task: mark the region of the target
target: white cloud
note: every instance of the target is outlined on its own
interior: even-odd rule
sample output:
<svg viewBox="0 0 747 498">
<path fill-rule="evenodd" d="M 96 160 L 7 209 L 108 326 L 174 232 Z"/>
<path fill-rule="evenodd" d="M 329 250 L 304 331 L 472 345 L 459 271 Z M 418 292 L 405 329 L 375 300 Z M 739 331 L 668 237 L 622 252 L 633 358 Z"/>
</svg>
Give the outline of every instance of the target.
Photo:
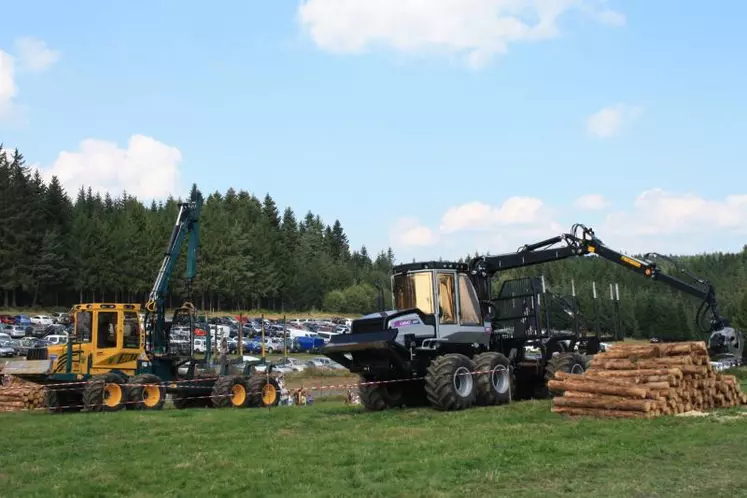
<svg viewBox="0 0 747 498">
<path fill-rule="evenodd" d="M 429 228 L 421 224 L 416 218 L 410 217 L 406 217 L 398 220 L 390 232 L 390 239 L 394 245 L 411 247 L 414 246 L 429 246 L 435 244 L 438 240 L 436 234 Z"/>
<path fill-rule="evenodd" d="M 619 134 L 628 125 L 637 119 L 642 114 L 643 110 L 640 106 L 630 106 L 619 102 L 618 104 L 601 109 L 587 118 L 586 123 L 587 132 L 591 135 L 600 138 L 609 138 Z"/>
<path fill-rule="evenodd" d="M 10 120 L 14 112 L 14 100 L 18 93 L 18 88 L 15 81 L 15 61 L 13 56 L 6 52 L 0 49 L 0 122 Z"/>
<path fill-rule="evenodd" d="M 60 52 L 56 50 L 50 49 L 44 41 L 36 38 L 28 37 L 23 37 L 15 40 L 15 48 L 17 53 L 19 65 L 19 69 L 31 71 L 43 71 L 60 60 Z"/>
<path fill-rule="evenodd" d="M 20 70 L 37 71 L 42 71 L 58 61 L 60 57 L 60 53 L 49 48 L 44 41 L 28 37 L 16 39 L 14 46 L 17 52 L 17 58 L 5 51 L 0 50 L 0 123 L 19 123 L 25 121 L 24 106 L 17 102 L 19 90 L 16 80 L 16 65 Z"/>
<path fill-rule="evenodd" d="M 505 53 L 511 43 L 546 40 L 559 35 L 558 21 L 563 15 L 575 9 L 603 23 L 619 26 L 625 22 L 624 16 L 605 7 L 605 0 L 343 0 L 306 0 L 299 5 L 298 16 L 301 24 L 320 48 L 334 53 L 355 54 L 379 46 L 410 54 L 424 53 L 463 54 L 471 66 L 479 67 L 488 63 L 493 56 Z"/>
<path fill-rule="evenodd" d="M 493 206 L 476 201 L 449 208 L 443 216 L 441 222 L 440 231 L 445 234 L 468 230 L 477 231 L 492 230 L 499 226 L 537 224 L 549 220 L 550 214 L 541 200 L 528 197 L 510 197 L 500 206 Z"/>
<path fill-rule="evenodd" d="M 503 204 L 494 206 L 479 202 L 472 202 L 446 209 L 440 221 L 439 229 L 435 230 L 412 219 L 402 220 L 393 228 L 391 242 L 396 255 L 402 259 L 458 258 L 467 254 L 512 252 L 522 245 L 537 242 L 569 230 L 573 223 L 583 223 L 594 229 L 598 237 L 611 248 L 630 254 L 653 252 L 677 254 L 693 254 L 705 251 L 740 251 L 747 238 L 747 194 L 733 194 L 720 199 L 709 199 L 693 193 L 674 193 L 659 189 L 651 189 L 643 192 L 635 198 L 629 208 L 612 212 L 604 216 L 588 212 L 589 207 L 598 208 L 609 203 L 599 194 L 580 197 L 569 206 L 552 207 L 535 198 L 509 198 Z"/>
<path fill-rule="evenodd" d="M 126 148 L 120 148 L 116 143 L 94 139 L 83 140 L 76 152 L 62 151 L 50 168 L 41 170 L 47 181 L 55 174 L 69 194 L 73 197 L 82 186 L 91 186 L 93 191 L 108 192 L 113 196 L 119 195 L 124 191 L 143 200 L 162 199 L 170 195 L 178 196 L 183 195 L 178 166 L 182 159 L 182 154 L 177 148 L 161 143 L 153 138 L 141 135 L 132 135 Z"/>
<path fill-rule="evenodd" d="M 724 230 L 747 234 L 747 194 L 730 195 L 720 200 L 709 200 L 693 193 L 677 194 L 657 188 L 645 191 L 638 196 L 633 203 L 632 209 L 612 213 L 605 219 L 605 228 L 610 233 L 626 234 L 632 236 L 660 236 L 678 234 L 702 234 L 715 231 Z"/>
<path fill-rule="evenodd" d="M 600 194 L 589 194 L 580 197 L 575 200 L 573 204 L 574 207 L 581 210 L 602 210 L 609 206 L 609 202 Z"/>
</svg>

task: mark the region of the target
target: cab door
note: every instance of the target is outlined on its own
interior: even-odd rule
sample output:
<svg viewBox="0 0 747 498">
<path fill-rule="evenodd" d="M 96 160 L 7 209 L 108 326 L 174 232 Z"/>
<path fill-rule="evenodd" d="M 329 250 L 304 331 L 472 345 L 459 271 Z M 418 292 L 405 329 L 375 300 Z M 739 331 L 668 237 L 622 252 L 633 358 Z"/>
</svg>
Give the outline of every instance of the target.
<svg viewBox="0 0 747 498">
<path fill-rule="evenodd" d="M 95 375 L 105 373 L 113 369 L 119 369 L 121 361 L 122 321 L 120 312 L 116 310 L 112 310 L 102 309 L 94 312 L 94 338 L 93 367 L 91 373 Z"/>
<path fill-rule="evenodd" d="M 435 283 L 437 299 L 436 315 L 438 326 L 438 336 L 444 338 L 456 333 L 459 331 L 457 290 L 456 272 L 447 270 L 438 270 L 436 273 Z"/>
</svg>

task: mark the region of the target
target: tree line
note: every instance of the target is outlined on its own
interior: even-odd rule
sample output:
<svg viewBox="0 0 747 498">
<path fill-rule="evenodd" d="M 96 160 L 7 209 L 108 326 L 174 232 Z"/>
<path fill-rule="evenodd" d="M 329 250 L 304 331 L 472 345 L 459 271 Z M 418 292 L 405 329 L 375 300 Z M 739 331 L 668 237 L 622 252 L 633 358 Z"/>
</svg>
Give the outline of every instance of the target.
<svg viewBox="0 0 747 498">
<path fill-rule="evenodd" d="M 179 198 L 147 205 L 126 193 L 116 198 L 81 188 L 72 198 L 54 177 L 47 183 L 26 165 L 24 157 L 17 149 L 6 155 L 0 146 L 0 286 L 3 308 L 36 307 L 66 307 L 79 302 L 123 301 L 144 303 L 152 286 L 178 211 Z M 180 255 L 170 285 L 168 299 L 170 307 L 190 298 L 201 310 L 258 309 L 294 312 L 314 309 L 342 313 L 364 313 L 377 310 L 378 285 L 384 290 L 385 306 L 391 307 L 389 275 L 396 258 L 391 248 L 371 255 L 365 246 L 353 251 L 339 219 L 328 225 L 311 211 L 299 218 L 290 206 L 280 209 L 268 193 L 261 199 L 245 191 L 232 189 L 207 195 L 201 212 L 197 276 L 190 290 L 181 276 L 185 269 L 184 252 Z M 600 329 L 613 330 L 614 307 L 609 298 L 609 284 L 620 285 L 620 321 L 627 336 L 703 338 L 694 321 L 698 300 L 597 257 L 583 257 L 498 273 L 494 287 L 497 293 L 502 280 L 522 276 L 544 275 L 553 293 L 570 296 L 573 281 L 588 330 L 596 327 L 591 285 L 597 285 Z M 704 254 L 677 258 L 685 267 L 714 284 L 722 311 L 736 326 L 747 330 L 747 247 L 742 252 Z M 569 327 L 568 315 L 553 309 L 552 326 Z M 677 269 L 665 266 L 665 271 L 686 279 Z"/>
<path fill-rule="evenodd" d="M 72 199 L 55 176 L 46 184 L 37 170 L 32 172 L 18 149 L 7 155 L 0 146 L 0 286 L 4 308 L 35 307 L 66 307 L 79 302 L 144 302 L 153 284 L 178 212 L 180 199 L 170 197 L 163 202 L 146 205 L 126 192 L 115 198 L 82 187 Z M 328 224 L 310 211 L 299 219 L 291 207 L 280 210 L 269 193 L 261 199 L 245 191 L 231 188 L 224 193 L 216 192 L 206 195 L 201 214 L 197 274 L 192 286 L 188 289 L 184 277 L 186 249 L 179 255 L 169 288 L 168 300 L 170 307 L 190 298 L 201 309 L 256 309 L 298 311 L 321 309 L 344 313 L 374 312 L 377 302 L 377 285 L 386 285 L 395 258 L 391 248 L 372 256 L 365 246 L 353 251 L 340 221 Z"/>
</svg>

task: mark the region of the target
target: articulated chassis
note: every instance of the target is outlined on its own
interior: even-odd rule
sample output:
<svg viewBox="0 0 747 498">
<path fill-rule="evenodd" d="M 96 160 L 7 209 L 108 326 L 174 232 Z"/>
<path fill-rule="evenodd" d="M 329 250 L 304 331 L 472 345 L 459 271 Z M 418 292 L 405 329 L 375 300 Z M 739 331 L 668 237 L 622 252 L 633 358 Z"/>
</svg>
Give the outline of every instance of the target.
<svg viewBox="0 0 747 498">
<path fill-rule="evenodd" d="M 355 321 L 350 334 L 336 336 L 325 349 L 325 355 L 349 368 L 351 372 L 360 374 L 364 383 L 373 383 L 365 387 L 362 397 L 367 406 L 382 408 L 397 404 L 422 404 L 428 397 L 437 408 L 448 409 L 449 401 L 438 401 L 438 393 L 427 396 L 429 385 L 438 385 L 438 371 L 444 362 L 457 361 L 468 371 L 479 372 L 474 378 L 480 388 L 474 401 L 489 400 L 498 403 L 501 399 L 485 380 L 487 370 L 492 370 L 497 365 L 503 367 L 510 378 L 511 399 L 547 397 L 546 381 L 558 370 L 583 372 L 587 363 L 585 353 L 594 354 L 599 348 L 600 340 L 613 340 L 615 337 L 581 336 L 576 326 L 571 333 L 555 332 L 540 327 L 542 309 L 539 305 L 540 279 L 535 277 L 505 281 L 498 296 L 489 303 L 492 311 L 491 323 L 482 329 L 485 339 L 481 344 L 443 339 L 418 337 L 414 334 L 404 333 L 400 338 L 400 332 L 415 324 L 436 329 L 436 315 L 424 313 L 420 309 L 380 312 Z M 452 402 L 452 406 L 467 407 L 471 402 L 467 399 L 462 405 Z M 544 293 L 546 303 L 550 303 L 551 293 Z M 389 324 L 403 324 L 402 328 L 394 328 Z M 528 352 L 533 348 L 537 349 L 538 355 Z M 492 382 L 498 383 L 499 379 L 491 376 Z M 576 345 L 582 352 L 575 353 Z"/>
</svg>

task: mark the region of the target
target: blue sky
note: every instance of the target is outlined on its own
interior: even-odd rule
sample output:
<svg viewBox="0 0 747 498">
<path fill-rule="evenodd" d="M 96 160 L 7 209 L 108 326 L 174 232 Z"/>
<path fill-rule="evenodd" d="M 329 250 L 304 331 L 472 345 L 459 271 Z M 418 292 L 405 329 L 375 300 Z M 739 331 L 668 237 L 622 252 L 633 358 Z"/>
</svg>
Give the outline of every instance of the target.
<svg viewBox="0 0 747 498">
<path fill-rule="evenodd" d="M 747 3 L 731 1 L 729 9 L 688 9 L 676 1 L 514 0 L 527 9 L 508 23 L 496 0 L 369 1 L 319 0 L 206 4 L 188 1 L 130 1 L 127 8 L 94 1 L 53 2 L 28 0 L 5 5 L 0 47 L 0 142 L 19 149 L 48 175 L 58 173 L 73 192 L 81 181 L 118 193 L 124 187 L 144 198 L 183 193 L 195 181 L 204 192 L 233 188 L 271 194 L 282 208 L 290 204 L 300 217 L 310 209 L 329 223 L 339 217 L 354 247 L 364 244 L 374 252 L 391 245 L 399 259 L 463 256 L 467 251 L 504 252 L 564 230 L 575 222 L 589 223 L 606 243 L 627 251 L 695 252 L 740 250 L 747 241 L 746 99 L 747 69 L 743 61 L 747 37 L 740 24 L 747 14 Z M 547 5 L 561 6 L 553 18 Z"/>
</svg>

